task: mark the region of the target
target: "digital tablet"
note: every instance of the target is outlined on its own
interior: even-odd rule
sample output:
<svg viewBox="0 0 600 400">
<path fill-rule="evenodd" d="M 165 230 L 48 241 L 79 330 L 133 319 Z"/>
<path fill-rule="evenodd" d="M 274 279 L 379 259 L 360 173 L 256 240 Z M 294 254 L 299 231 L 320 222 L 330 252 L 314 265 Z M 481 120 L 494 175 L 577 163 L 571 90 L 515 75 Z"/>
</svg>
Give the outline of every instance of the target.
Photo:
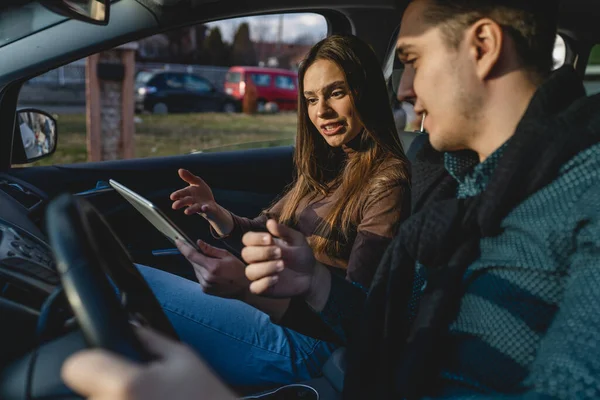
<svg viewBox="0 0 600 400">
<path fill-rule="evenodd" d="M 123 185 L 114 180 L 110 179 L 109 184 L 149 221 L 153 225 L 169 239 L 175 244 L 175 240 L 180 240 L 202 253 L 196 244 L 180 229 L 157 207 L 150 201 Z"/>
</svg>

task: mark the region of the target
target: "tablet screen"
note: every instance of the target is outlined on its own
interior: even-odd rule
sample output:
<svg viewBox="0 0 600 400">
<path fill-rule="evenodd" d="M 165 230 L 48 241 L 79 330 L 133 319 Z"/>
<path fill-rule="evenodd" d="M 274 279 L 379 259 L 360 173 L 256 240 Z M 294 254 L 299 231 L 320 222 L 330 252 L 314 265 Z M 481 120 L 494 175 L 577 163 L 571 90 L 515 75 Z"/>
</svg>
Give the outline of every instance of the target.
<svg viewBox="0 0 600 400">
<path fill-rule="evenodd" d="M 201 252 L 196 243 L 187 237 L 184 232 L 180 229 L 158 208 L 151 202 L 135 192 L 121 184 L 111 179 L 108 183 L 120 194 L 154 226 L 168 238 L 169 238 L 174 245 L 176 240 L 181 240 L 198 251 Z"/>
</svg>

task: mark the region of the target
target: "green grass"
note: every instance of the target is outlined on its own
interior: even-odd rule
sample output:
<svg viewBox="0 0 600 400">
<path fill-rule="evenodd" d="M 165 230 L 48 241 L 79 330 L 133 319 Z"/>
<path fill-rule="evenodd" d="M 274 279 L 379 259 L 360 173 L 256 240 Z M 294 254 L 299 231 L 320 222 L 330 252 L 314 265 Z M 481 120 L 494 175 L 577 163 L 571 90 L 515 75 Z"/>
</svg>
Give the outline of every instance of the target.
<svg viewBox="0 0 600 400">
<path fill-rule="evenodd" d="M 590 57 L 588 64 L 591 64 L 596 65 L 600 64 L 600 46 L 597 45 L 593 47 L 591 52 Z"/>
<path fill-rule="evenodd" d="M 296 113 L 284 113 L 268 115 L 256 115 L 213 113 L 199 113 L 197 114 L 182 114 L 161 116 L 151 115 L 140 115 L 141 122 L 135 124 L 135 157 L 139 158 L 186 154 L 197 151 L 205 151 L 216 147 L 227 146 L 222 150 L 234 150 L 238 148 L 269 147 L 273 145 L 282 145 L 291 143 L 296 133 Z M 66 114 L 58 116 L 58 143 L 57 150 L 52 156 L 29 165 L 49 165 L 87 162 L 86 138 L 86 121 L 85 114 Z"/>
</svg>

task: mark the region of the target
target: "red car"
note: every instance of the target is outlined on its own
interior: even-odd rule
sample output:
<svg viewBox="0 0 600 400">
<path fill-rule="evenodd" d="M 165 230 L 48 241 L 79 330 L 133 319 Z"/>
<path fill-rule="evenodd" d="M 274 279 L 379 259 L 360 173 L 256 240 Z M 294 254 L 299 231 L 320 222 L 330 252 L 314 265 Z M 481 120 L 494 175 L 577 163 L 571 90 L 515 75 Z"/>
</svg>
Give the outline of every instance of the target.
<svg viewBox="0 0 600 400">
<path fill-rule="evenodd" d="M 233 66 L 229 70 L 226 76 L 224 87 L 226 93 L 243 102 L 247 82 L 251 79 L 257 89 L 258 97 L 258 109 L 263 110 L 266 103 L 273 102 L 277 104 L 279 110 L 297 110 L 297 99 L 297 72 L 289 70 L 270 68 L 238 66 Z"/>
</svg>

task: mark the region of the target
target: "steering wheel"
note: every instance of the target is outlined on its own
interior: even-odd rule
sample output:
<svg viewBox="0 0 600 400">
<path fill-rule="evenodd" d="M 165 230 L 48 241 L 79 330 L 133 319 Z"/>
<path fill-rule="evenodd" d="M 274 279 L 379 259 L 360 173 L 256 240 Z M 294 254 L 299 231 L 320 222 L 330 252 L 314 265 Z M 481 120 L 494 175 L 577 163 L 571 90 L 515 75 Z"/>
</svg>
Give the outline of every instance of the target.
<svg viewBox="0 0 600 400">
<path fill-rule="evenodd" d="M 64 193 L 49 204 L 46 215 L 46 223 L 49 240 L 55 256 L 64 291 L 83 334 L 89 346 L 102 348 L 119 354 L 137 362 L 149 361 L 152 357 L 145 349 L 135 334 L 129 321 L 133 319 L 149 326 L 173 339 L 178 340 L 177 334 L 145 280 L 137 269 L 123 246 L 100 213 L 85 199 Z"/>
</svg>

